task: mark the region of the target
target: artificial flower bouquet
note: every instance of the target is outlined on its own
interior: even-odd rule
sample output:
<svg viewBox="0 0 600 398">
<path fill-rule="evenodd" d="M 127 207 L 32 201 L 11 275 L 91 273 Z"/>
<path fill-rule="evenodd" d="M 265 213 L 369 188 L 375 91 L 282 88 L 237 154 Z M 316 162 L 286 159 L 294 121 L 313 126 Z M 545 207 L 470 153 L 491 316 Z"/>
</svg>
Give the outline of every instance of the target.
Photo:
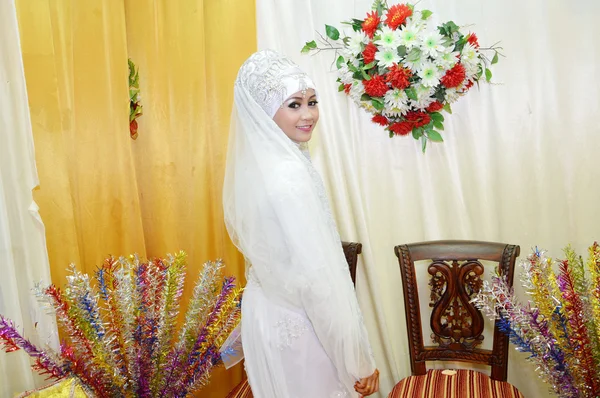
<svg viewBox="0 0 600 398">
<path fill-rule="evenodd" d="M 451 104 L 481 80 L 490 81 L 492 74 L 490 67 L 498 61 L 500 47 L 481 48 L 475 33 L 467 32 L 451 21 L 432 28 L 430 19 L 432 12 L 428 10 L 416 10 L 412 4 L 399 4 L 388 6 L 386 1 L 376 0 L 373 5 L 373 10 L 363 19 L 354 19 L 343 23 L 352 28 L 353 33 L 343 37 L 337 28 L 326 24 L 326 36 L 320 35 L 321 47 L 314 40 L 306 43 L 301 52 L 307 53 L 335 49 L 337 58 L 335 62 L 338 72 L 339 91 L 345 92 L 353 101 L 372 115 L 372 121 L 385 127 L 390 137 L 412 135 L 414 139 L 421 140 L 423 152 L 428 141 L 438 142 L 443 141 L 440 131 L 444 130 L 442 110 L 451 113 Z M 493 55 L 490 60 L 483 51 L 488 49 Z"/>
</svg>

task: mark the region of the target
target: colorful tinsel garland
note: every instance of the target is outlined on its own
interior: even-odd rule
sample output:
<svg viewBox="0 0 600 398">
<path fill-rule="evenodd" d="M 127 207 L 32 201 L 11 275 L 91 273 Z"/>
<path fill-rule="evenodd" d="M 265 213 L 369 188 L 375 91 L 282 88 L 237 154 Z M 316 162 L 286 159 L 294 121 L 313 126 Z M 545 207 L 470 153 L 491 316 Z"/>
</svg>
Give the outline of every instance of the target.
<svg viewBox="0 0 600 398">
<path fill-rule="evenodd" d="M 68 341 L 61 344 L 60 352 L 38 348 L 21 335 L 13 322 L 0 315 L 0 343 L 8 353 L 22 348 L 35 360 L 34 369 L 54 380 L 74 376 L 90 394 L 100 397 L 183 397 L 208 384 L 211 370 L 222 361 L 221 347 L 240 319 L 242 289 L 236 288 L 234 277 L 221 278 L 222 261 L 205 263 L 195 287 L 181 329 L 176 333 L 186 270 L 186 254 L 181 252 L 174 256 L 143 262 L 135 256 L 107 259 L 98 270 L 92 284 L 89 277 L 72 267 L 64 292 L 53 285 L 46 287 L 36 286 L 35 291 L 40 300 L 48 305 L 56 314 L 58 322 Z"/>
<path fill-rule="evenodd" d="M 566 398 L 594 398 L 600 396 L 600 246 L 596 242 L 590 248 L 587 263 L 570 247 L 564 248 L 566 259 L 555 261 L 546 257 L 544 252 L 536 248 L 530 256 L 520 264 L 522 268 L 521 282 L 526 292 L 532 297 L 528 305 L 522 304 L 515 296 L 513 291 L 502 277 L 494 277 L 491 283 L 485 282 L 474 301 L 478 308 L 490 318 L 499 320 L 500 328 L 509 338 L 519 351 L 530 353 L 528 360 L 534 363 L 542 379 L 550 384 L 556 395 Z"/>
</svg>

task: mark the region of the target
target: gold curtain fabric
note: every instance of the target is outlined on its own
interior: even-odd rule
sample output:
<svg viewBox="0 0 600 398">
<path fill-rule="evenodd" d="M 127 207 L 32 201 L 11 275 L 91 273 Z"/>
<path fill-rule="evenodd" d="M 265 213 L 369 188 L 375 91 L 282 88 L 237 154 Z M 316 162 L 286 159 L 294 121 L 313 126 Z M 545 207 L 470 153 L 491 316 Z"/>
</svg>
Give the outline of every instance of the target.
<svg viewBox="0 0 600 398">
<path fill-rule="evenodd" d="M 230 242 L 224 227 L 221 205 L 221 192 L 234 80 L 239 66 L 256 49 L 255 0 L 85 0 L 16 0 L 40 185 L 34 194 L 46 227 L 47 243 L 53 282 L 64 284 L 67 264 L 75 263 L 78 268 L 90 274 L 107 255 L 117 256 L 137 253 L 144 257 L 160 256 L 182 250 L 189 254 L 188 281 L 184 301 L 190 296 L 192 283 L 203 262 L 222 257 L 227 265 L 226 272 L 243 279 L 243 260 Z M 129 137 L 128 76 L 128 56 L 139 66 L 141 97 L 144 113 L 139 121 L 139 137 L 135 142 Z M 240 366 L 227 372 L 216 371 L 208 388 L 202 391 L 202 397 L 223 397 L 242 377 Z"/>
</svg>

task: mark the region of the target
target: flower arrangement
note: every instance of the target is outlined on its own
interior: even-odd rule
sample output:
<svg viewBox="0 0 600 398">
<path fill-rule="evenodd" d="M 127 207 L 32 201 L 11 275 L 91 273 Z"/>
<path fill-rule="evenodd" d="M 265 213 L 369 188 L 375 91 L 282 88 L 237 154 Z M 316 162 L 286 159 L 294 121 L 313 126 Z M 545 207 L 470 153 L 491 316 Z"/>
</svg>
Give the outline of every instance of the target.
<svg viewBox="0 0 600 398">
<path fill-rule="evenodd" d="M 69 341 L 61 343 L 60 352 L 36 347 L 19 333 L 14 323 L 0 315 L 0 343 L 8 353 L 23 348 L 35 361 L 34 369 L 52 379 L 73 379 L 91 395 L 99 397 L 183 397 L 199 389 L 208 383 L 211 370 L 222 362 L 227 355 L 237 355 L 221 347 L 239 322 L 241 290 L 236 288 L 234 278 L 220 279 L 223 262 L 207 262 L 201 271 L 186 312 L 184 322 L 177 334 L 176 327 L 185 277 L 185 253 L 181 252 L 175 256 L 144 262 L 135 257 L 106 260 L 96 273 L 94 288 L 89 277 L 72 267 L 65 292 L 53 285 L 45 287 L 36 286 L 36 295 L 56 313 L 60 327 Z"/>
<path fill-rule="evenodd" d="M 565 248 L 566 259 L 554 261 L 536 248 L 528 258 L 520 263 L 522 270 L 521 283 L 531 298 L 528 306 L 519 302 L 503 278 L 494 277 L 491 283 L 485 281 L 474 302 L 490 318 L 499 320 L 501 331 L 506 334 L 518 350 L 530 354 L 528 360 L 534 363 L 543 380 L 549 383 L 557 396 L 567 398 L 594 398 L 600 396 L 600 246 L 596 242 L 590 248 L 587 263 L 569 247 Z M 558 268 L 557 274 L 553 270 L 553 265 Z"/>
<path fill-rule="evenodd" d="M 440 111 L 452 113 L 450 104 L 466 93 L 484 77 L 489 82 L 492 76 L 490 66 L 498 62 L 500 47 L 481 48 L 475 33 L 464 33 L 452 20 L 432 29 L 430 25 L 431 10 L 416 11 L 412 4 L 398 4 L 388 7 L 386 0 L 376 0 L 364 20 L 356 19 L 342 23 L 351 26 L 353 33 L 342 38 L 339 29 L 326 24 L 326 37 L 320 34 L 321 48 L 314 40 L 305 44 L 302 53 L 316 52 L 327 49 L 336 51 L 339 89 L 347 94 L 357 104 L 373 115 L 372 121 L 385 127 L 391 137 L 412 134 L 413 138 L 421 140 L 424 152 L 428 141 L 441 142 L 444 118 Z M 494 54 L 491 60 L 483 54 L 483 50 L 489 50 Z"/>
<path fill-rule="evenodd" d="M 129 102 L 130 106 L 129 119 L 130 137 L 135 140 L 138 136 L 138 124 L 136 119 L 140 117 L 143 113 L 143 111 L 140 99 L 139 76 L 138 70 L 132 60 L 128 58 L 129 74 Z"/>
</svg>

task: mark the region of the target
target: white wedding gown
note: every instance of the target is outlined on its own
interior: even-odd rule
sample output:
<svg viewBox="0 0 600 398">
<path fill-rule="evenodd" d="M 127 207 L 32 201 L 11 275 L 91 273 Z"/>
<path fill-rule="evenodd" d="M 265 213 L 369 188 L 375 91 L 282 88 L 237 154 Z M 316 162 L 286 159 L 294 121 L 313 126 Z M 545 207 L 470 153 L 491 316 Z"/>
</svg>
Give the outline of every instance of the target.
<svg viewBox="0 0 600 398">
<path fill-rule="evenodd" d="M 236 80 L 223 195 L 225 220 L 230 237 L 247 259 L 247 284 L 242 301 L 241 335 L 247 374 L 254 398 L 309 398 L 358 397 L 353 387 L 356 381 L 373 373 L 375 368 L 368 338 L 336 227 L 330 209 L 322 181 L 305 152 L 290 140 L 272 119 L 272 115 L 288 96 L 312 84 L 297 66 L 283 56 L 268 50 L 253 54 L 241 68 Z"/>
</svg>

